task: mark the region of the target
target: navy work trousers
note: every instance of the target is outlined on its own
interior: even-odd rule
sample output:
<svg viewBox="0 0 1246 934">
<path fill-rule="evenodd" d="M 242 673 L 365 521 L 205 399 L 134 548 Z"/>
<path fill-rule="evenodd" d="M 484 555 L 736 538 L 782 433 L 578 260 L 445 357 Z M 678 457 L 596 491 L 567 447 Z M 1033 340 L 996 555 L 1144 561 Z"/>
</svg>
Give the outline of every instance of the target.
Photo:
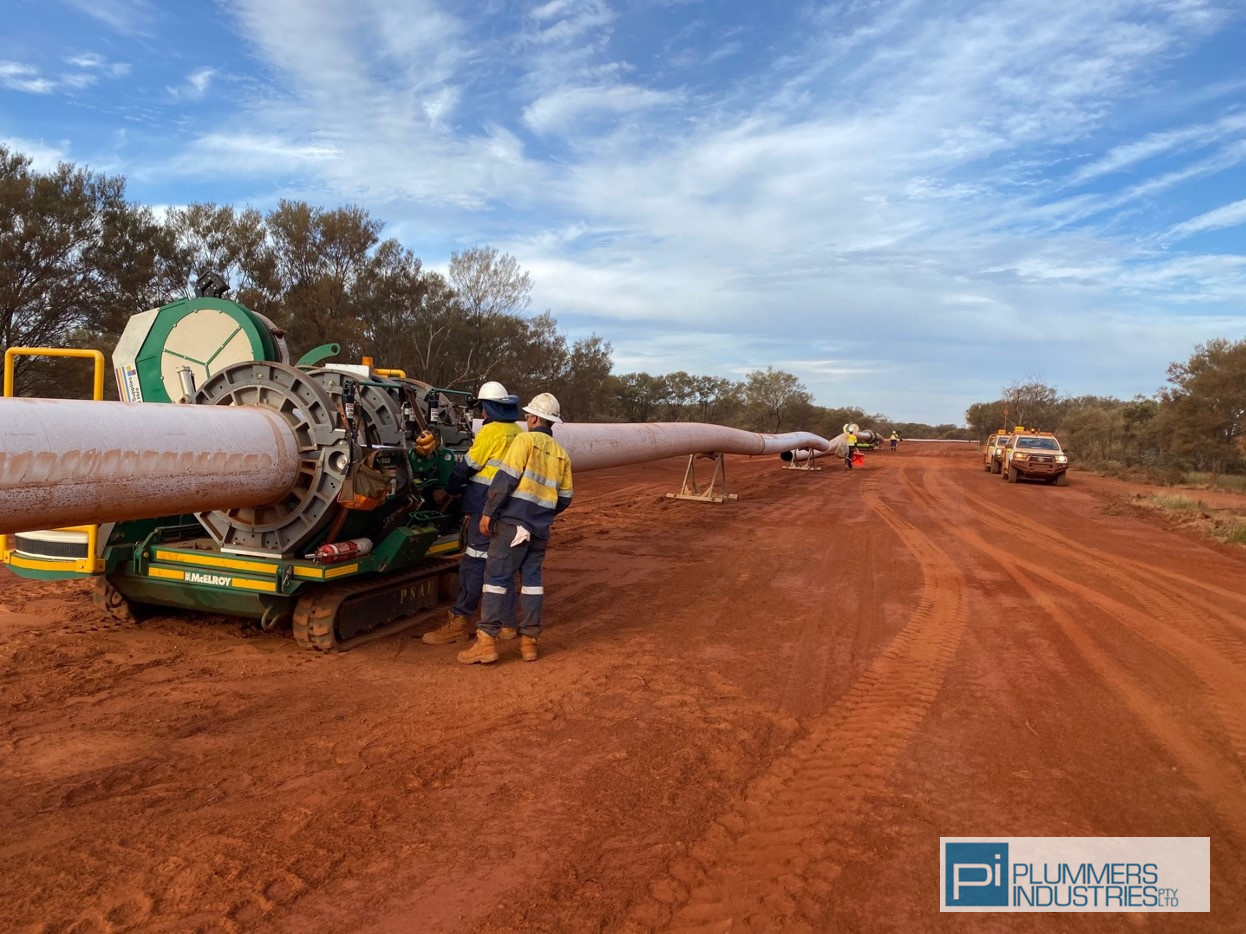
<svg viewBox="0 0 1246 934">
<path fill-rule="evenodd" d="M 460 587 L 458 597 L 451 612 L 469 619 L 473 617 L 481 601 L 488 551 L 491 538 L 479 531 L 479 517 L 469 516 L 467 520 L 467 543 L 459 568 Z M 503 625 L 514 625 L 515 615 L 514 595 L 512 591 L 509 602 L 503 609 L 502 619 L 509 621 Z"/>
<path fill-rule="evenodd" d="M 482 591 L 481 619 L 478 628 L 495 638 L 503 625 L 512 625 L 506 620 L 514 620 L 515 574 L 519 574 L 520 581 L 519 606 L 519 628 L 521 633 L 534 638 L 539 635 L 542 623 L 543 597 L 542 567 L 548 543 L 548 539 L 533 537 L 515 545 L 511 545 L 519 526 L 513 521 L 503 519 L 494 521 L 494 533 L 489 545 Z"/>
</svg>

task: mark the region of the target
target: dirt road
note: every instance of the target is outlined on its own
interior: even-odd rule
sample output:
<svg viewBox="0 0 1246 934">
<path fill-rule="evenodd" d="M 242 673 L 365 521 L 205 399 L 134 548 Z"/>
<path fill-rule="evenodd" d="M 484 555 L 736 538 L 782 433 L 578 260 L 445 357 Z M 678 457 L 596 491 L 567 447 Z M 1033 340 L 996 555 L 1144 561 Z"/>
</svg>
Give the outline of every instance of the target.
<svg viewBox="0 0 1246 934">
<path fill-rule="evenodd" d="M 1246 915 L 1246 555 L 1165 530 L 1120 508 L 1121 486 L 1075 473 L 1068 488 L 1008 484 L 979 470 L 976 449 L 906 443 L 902 452 L 869 454 L 864 470 L 782 471 L 776 459 L 730 459 L 729 480 L 740 501 L 719 507 L 667 500 L 685 466 L 676 461 L 580 475 L 575 506 L 559 522 L 547 567 L 547 627 L 538 664 L 521 664 L 513 641 L 497 666 L 457 666 L 454 651 L 397 636 L 339 656 L 316 656 L 275 635 L 243 635 L 227 620 L 159 617 L 136 628 L 100 623 L 83 585 L 23 581 L 0 569 L 0 766 L 5 818 L 0 825 L 0 917 L 6 930 L 293 931 L 899 930 L 1243 931 Z M 941 915 L 938 911 L 939 836 L 1209 836 L 1212 841 L 1211 915 Z"/>
</svg>

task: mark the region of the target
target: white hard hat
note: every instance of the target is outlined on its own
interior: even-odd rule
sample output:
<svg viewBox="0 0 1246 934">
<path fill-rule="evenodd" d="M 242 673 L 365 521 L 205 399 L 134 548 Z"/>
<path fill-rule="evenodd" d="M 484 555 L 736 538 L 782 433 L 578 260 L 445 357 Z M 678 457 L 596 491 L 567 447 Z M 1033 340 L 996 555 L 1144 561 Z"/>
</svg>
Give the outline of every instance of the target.
<svg viewBox="0 0 1246 934">
<path fill-rule="evenodd" d="M 488 381 L 481 386 L 476 396 L 474 401 L 491 401 L 504 402 L 508 396 L 507 390 L 500 382 L 492 381 Z"/>
<path fill-rule="evenodd" d="M 556 397 L 549 393 L 540 393 L 533 398 L 527 406 L 523 408 L 524 412 L 554 423 L 561 423 L 560 404 Z"/>
</svg>

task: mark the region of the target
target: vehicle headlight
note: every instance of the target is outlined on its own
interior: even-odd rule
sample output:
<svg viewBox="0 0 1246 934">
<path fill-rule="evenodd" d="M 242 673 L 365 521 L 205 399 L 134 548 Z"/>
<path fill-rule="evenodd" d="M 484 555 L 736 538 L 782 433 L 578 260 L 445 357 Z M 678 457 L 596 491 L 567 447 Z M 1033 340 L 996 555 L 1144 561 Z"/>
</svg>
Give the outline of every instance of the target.
<svg viewBox="0 0 1246 934">
<path fill-rule="evenodd" d="M 1021 452 L 1015 452 L 1013 455 L 1013 459 L 1017 459 L 1024 460 L 1028 458 L 1028 454 Z"/>
<path fill-rule="evenodd" d="M 1055 457 L 1055 461 L 1058 463 L 1068 463 L 1068 456 L 1062 454 Z"/>
</svg>

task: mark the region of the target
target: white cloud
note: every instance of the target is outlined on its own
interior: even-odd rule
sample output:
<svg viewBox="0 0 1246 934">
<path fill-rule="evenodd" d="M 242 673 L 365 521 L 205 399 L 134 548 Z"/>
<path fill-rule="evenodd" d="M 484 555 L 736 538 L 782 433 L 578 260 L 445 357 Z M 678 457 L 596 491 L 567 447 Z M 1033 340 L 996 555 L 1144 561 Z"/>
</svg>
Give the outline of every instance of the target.
<svg viewBox="0 0 1246 934">
<path fill-rule="evenodd" d="M 538 133 L 564 130 L 574 126 L 578 121 L 606 116 L 621 116 L 670 103 L 676 99 L 675 95 L 643 89 L 635 86 L 617 85 L 609 86 L 565 88 L 535 101 L 523 111 L 523 121 Z"/>
<path fill-rule="evenodd" d="M 1246 224 L 1246 198 L 1205 213 L 1173 227 L 1168 231 L 1167 238 L 1172 239 L 1180 239 L 1204 231 L 1214 230 Z"/>
<path fill-rule="evenodd" d="M 1079 184 L 1110 173 L 1122 171 L 1159 156 L 1190 148 L 1200 148 L 1220 141 L 1230 136 L 1246 133 L 1246 111 L 1229 115 L 1211 123 L 1198 124 L 1174 130 L 1150 134 L 1141 139 L 1112 149 L 1103 157 L 1080 169 L 1071 176 L 1070 184 Z"/>
<path fill-rule="evenodd" d="M 65 58 L 66 63 L 85 71 L 96 71 L 108 77 L 113 78 L 123 77 L 129 73 L 131 67 L 128 63 L 120 62 L 112 62 L 99 53 L 87 52 Z"/>
<path fill-rule="evenodd" d="M 144 170 L 143 177 L 167 177 L 171 174 L 201 177 L 240 174 L 256 177 L 287 176 L 295 171 L 305 171 L 338 158 L 339 153 L 333 146 L 309 142 L 295 142 L 275 136 L 264 136 L 241 133 L 222 133 L 199 136 L 188 150 L 165 166 Z"/>
<path fill-rule="evenodd" d="M 553 0 L 532 10 L 529 15 L 537 27 L 531 38 L 541 44 L 563 44 L 574 41 L 587 34 L 614 23 L 616 16 L 603 0 Z"/>
<path fill-rule="evenodd" d="M 189 85 L 196 91 L 199 96 L 205 94 L 215 73 L 215 69 L 209 68 L 202 68 L 189 75 L 187 80 Z"/>
<path fill-rule="evenodd" d="M 105 57 L 97 53 L 82 53 L 65 59 L 67 63 L 79 68 L 97 68 L 102 67 L 105 63 Z"/>
<path fill-rule="evenodd" d="M 150 36 L 153 32 L 159 13 L 157 8 L 151 0 L 62 0 L 62 2 L 98 20 L 121 34 L 131 36 Z"/>
<path fill-rule="evenodd" d="M 201 67 L 189 73 L 182 84 L 176 87 L 165 88 L 174 99 L 191 101 L 203 99 L 208 91 L 216 74 L 216 69 L 208 67 Z"/>
<path fill-rule="evenodd" d="M 57 80 L 57 84 L 62 87 L 77 89 L 83 89 L 95 85 L 99 79 L 96 75 L 87 73 L 70 73 L 68 74 L 62 74 Z"/>
<path fill-rule="evenodd" d="M 121 63 L 107 63 L 102 56 L 91 53 L 86 53 L 66 59 L 66 63 L 83 70 L 61 74 L 54 78 L 44 76 L 36 66 L 28 64 L 9 61 L 0 61 L 0 85 L 15 90 L 37 94 L 49 94 L 61 90 L 79 90 L 95 85 L 101 74 L 110 77 L 118 77 L 128 72 L 130 65 Z"/>
<path fill-rule="evenodd" d="M 0 61 L 0 85 L 11 89 L 33 94 L 49 94 L 57 87 L 55 82 L 40 76 L 38 70 L 32 66 L 20 63 L 8 61 Z"/>
<path fill-rule="evenodd" d="M 37 172 L 46 173 L 54 170 L 61 161 L 69 161 L 69 147 L 66 141 L 51 145 L 43 141 L 24 138 L 0 136 L 0 144 L 12 151 L 30 157 L 32 169 Z"/>
</svg>

